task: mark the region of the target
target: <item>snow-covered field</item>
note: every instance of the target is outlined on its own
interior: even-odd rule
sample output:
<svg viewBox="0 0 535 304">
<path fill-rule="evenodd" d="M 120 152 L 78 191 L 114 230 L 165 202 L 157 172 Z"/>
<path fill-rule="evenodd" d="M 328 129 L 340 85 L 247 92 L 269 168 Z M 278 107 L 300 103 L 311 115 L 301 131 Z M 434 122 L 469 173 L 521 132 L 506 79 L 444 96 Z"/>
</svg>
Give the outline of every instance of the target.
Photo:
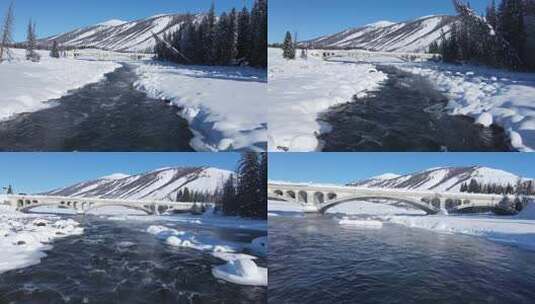
<svg viewBox="0 0 535 304">
<path fill-rule="evenodd" d="M 0 120 L 6 119 L 15 114 L 39 110 L 51 106 L 46 101 L 62 97 L 70 91 L 101 80 L 105 74 L 113 71 L 121 65 L 110 61 L 91 61 L 66 58 L 55 59 L 50 57 L 47 51 L 39 51 L 42 60 L 38 63 L 24 60 L 25 50 L 13 49 L 14 60 L 0 64 L 0 89 L 1 95 Z"/>
<path fill-rule="evenodd" d="M 424 76 L 432 82 L 442 92 L 450 99 L 448 106 L 451 114 L 458 115 L 467 115 L 475 118 L 476 122 L 486 126 L 495 123 L 503 127 L 508 133 L 511 139 L 511 145 L 519 151 L 530 152 L 535 151 L 535 108 L 533 104 L 535 100 L 535 73 L 518 73 L 466 65 L 460 66 L 430 63 L 414 65 L 400 65 L 403 70 Z"/>
<path fill-rule="evenodd" d="M 182 109 L 179 114 L 189 121 L 190 127 L 195 135 L 191 143 L 196 150 L 205 151 L 240 150 L 240 149 L 265 150 L 268 102 L 266 94 L 267 89 L 266 74 L 265 70 L 239 67 L 184 66 L 146 61 L 139 65 L 136 71 L 140 78 L 135 84 L 138 89 L 145 92 L 152 97 L 169 100 L 175 105 Z"/>
<path fill-rule="evenodd" d="M 79 223 L 70 219 L 64 221 L 58 217 L 47 215 L 25 214 L 21 213 L 6 205 L 0 205 L 0 273 L 11 270 L 38 264 L 42 258 L 46 257 L 46 251 L 52 249 L 52 243 L 54 239 L 69 236 L 83 234 L 83 228 L 79 227 Z"/>
<path fill-rule="evenodd" d="M 308 60 L 298 59 L 289 61 L 282 58 L 282 50 L 270 48 L 268 52 L 269 60 L 269 87 L 268 92 L 269 100 L 268 119 L 269 123 L 268 138 L 268 147 L 270 151 L 286 151 L 302 152 L 318 150 L 320 144 L 316 138 L 316 134 L 328 131 L 328 126 L 323 126 L 317 121 L 318 115 L 332 106 L 351 101 L 353 96 L 362 97 L 370 90 L 376 89 L 380 83 L 386 79 L 386 75 L 376 70 L 373 65 L 369 64 L 350 65 L 337 62 L 328 62 L 313 56 L 309 56 Z"/>
</svg>

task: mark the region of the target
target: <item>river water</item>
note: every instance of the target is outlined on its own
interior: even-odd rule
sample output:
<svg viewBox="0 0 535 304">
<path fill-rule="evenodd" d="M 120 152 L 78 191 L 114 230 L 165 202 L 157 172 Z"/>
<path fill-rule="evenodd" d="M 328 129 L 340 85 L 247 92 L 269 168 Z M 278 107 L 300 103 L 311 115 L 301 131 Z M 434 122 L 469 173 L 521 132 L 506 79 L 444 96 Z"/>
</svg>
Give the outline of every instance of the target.
<svg viewBox="0 0 535 304">
<path fill-rule="evenodd" d="M 124 63 L 122 67 L 106 75 L 104 80 L 73 91 L 68 95 L 56 100 L 49 101 L 53 106 L 43 110 L 17 115 L 14 119 L 0 122 L 0 151 L 189 151 L 193 150 L 189 143 L 193 135 L 189 129 L 187 121 L 177 115 L 177 109 L 165 102 L 150 98 L 144 93 L 135 89 L 133 85 L 137 77 L 131 65 Z"/>
<path fill-rule="evenodd" d="M 37 265 L 0 274 L 0 303 L 26 303 L 30 304 L 79 303 L 203 303 L 265 303 L 267 295 L 267 288 L 242 286 L 216 280 L 211 273 L 212 266 L 225 264 L 208 253 L 192 249 L 167 246 L 146 231 L 147 226 L 156 224 L 171 225 L 176 229 L 193 232 L 197 235 L 216 238 L 224 241 L 248 243 L 265 232 L 216 228 L 212 227 L 164 222 L 160 223 L 127 221 L 113 221 L 91 216 L 74 217 L 85 229 L 84 234 L 57 240 L 53 244 L 53 248 L 43 260 Z M 266 268 L 266 260 L 260 257 L 257 263 Z"/>
<path fill-rule="evenodd" d="M 378 230 L 362 230 L 341 226 L 330 216 L 311 215 L 303 217 L 269 217 L 269 303 L 404 303 L 533 303 L 535 296 L 535 252 L 525 250 L 469 236 L 437 233 L 418 229 L 413 229 L 388 223 Z"/>
<path fill-rule="evenodd" d="M 323 151 L 471 151 L 511 151 L 507 136 L 500 127 L 493 125 L 488 128 L 475 124 L 472 118 L 464 116 L 454 116 L 448 115 L 446 110 L 447 98 L 433 88 L 431 83 L 423 77 L 402 71 L 393 66 L 377 66 L 378 70 L 388 75 L 388 79 L 378 90 L 371 92 L 368 97 L 362 98 L 357 101 L 335 106 L 321 116 L 319 120 L 333 128 L 331 132 L 320 135 L 320 140 L 324 143 Z"/>
</svg>

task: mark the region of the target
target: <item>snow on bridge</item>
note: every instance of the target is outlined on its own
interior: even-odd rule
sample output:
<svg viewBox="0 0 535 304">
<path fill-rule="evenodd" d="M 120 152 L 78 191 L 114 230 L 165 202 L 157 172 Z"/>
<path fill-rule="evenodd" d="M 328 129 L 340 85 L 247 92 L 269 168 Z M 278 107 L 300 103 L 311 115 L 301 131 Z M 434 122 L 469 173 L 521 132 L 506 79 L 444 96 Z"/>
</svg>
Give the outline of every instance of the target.
<svg viewBox="0 0 535 304">
<path fill-rule="evenodd" d="M 302 184 L 280 183 L 270 182 L 268 185 L 268 198 L 298 203 L 304 206 L 305 212 L 318 213 L 323 213 L 329 209 L 339 204 L 352 201 L 362 201 L 391 200 L 403 202 L 414 207 L 422 210 L 429 214 L 434 214 L 444 211 L 459 211 L 463 209 L 484 208 L 493 208 L 503 199 L 503 195 L 491 194 L 458 193 L 430 191 L 415 191 L 392 189 L 381 189 L 363 188 L 347 186 L 334 186 L 324 185 Z"/>
<path fill-rule="evenodd" d="M 34 208 L 44 206 L 53 206 L 63 208 L 73 209 L 78 213 L 84 214 L 89 211 L 99 208 L 111 206 L 118 206 L 143 211 L 150 215 L 154 214 L 158 215 L 162 212 L 169 211 L 189 211 L 199 206 L 213 207 L 214 203 L 198 202 L 180 202 L 160 201 L 138 200 L 108 199 L 99 198 L 79 197 L 50 196 L 38 195 L 32 195 L 15 194 L 11 195 L 6 195 L 2 204 L 8 205 L 22 212 L 27 212 Z"/>
</svg>

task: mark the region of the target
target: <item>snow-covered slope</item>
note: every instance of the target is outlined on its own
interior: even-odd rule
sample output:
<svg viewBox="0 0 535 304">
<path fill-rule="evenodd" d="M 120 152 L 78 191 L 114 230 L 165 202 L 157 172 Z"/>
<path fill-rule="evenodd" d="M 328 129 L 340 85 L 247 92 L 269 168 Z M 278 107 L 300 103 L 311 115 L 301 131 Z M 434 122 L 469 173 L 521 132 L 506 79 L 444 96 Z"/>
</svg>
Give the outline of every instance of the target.
<svg viewBox="0 0 535 304">
<path fill-rule="evenodd" d="M 128 52 L 152 52 L 155 42 L 153 37 L 153 33 L 161 37 L 165 34 L 179 29 L 181 25 L 188 16 L 183 14 L 167 14 L 163 15 L 158 15 L 143 19 L 129 22 L 118 20 L 111 20 L 71 31 L 54 36 L 45 38 L 38 41 L 39 46 L 49 46 L 56 40 L 60 45 L 70 47 L 89 47 L 115 51 Z M 200 21 L 203 15 L 195 15 L 195 20 Z"/>
<path fill-rule="evenodd" d="M 349 29 L 342 32 L 327 36 L 320 37 L 312 40 L 302 42 L 301 44 L 308 44 L 315 48 L 355 48 L 376 51 L 401 52 L 423 52 L 427 51 L 430 44 L 441 37 L 442 30 L 446 35 L 450 30 L 450 26 L 457 18 L 450 16 L 441 15 L 439 16 L 427 16 L 415 20 L 397 23 L 385 21 L 381 21 L 361 27 Z"/>
<path fill-rule="evenodd" d="M 406 175 L 399 176 L 387 174 L 365 180 L 352 183 L 348 185 L 355 186 L 373 188 L 387 188 L 413 190 L 429 190 L 459 192 L 462 183 L 469 182 L 473 179 L 480 183 L 486 184 L 515 185 L 519 178 L 526 179 L 505 171 L 486 167 L 476 166 L 470 167 L 455 167 L 433 168 L 424 171 Z"/>
<path fill-rule="evenodd" d="M 98 179 L 84 182 L 43 193 L 47 195 L 110 198 L 131 199 L 150 199 L 174 201 L 179 190 L 183 189 L 187 187 L 190 191 L 198 191 L 210 193 L 214 193 L 228 179 L 232 172 L 215 168 L 207 167 L 180 167 L 176 168 L 164 168 L 145 173 L 138 174 L 130 176 L 118 173 Z"/>
</svg>

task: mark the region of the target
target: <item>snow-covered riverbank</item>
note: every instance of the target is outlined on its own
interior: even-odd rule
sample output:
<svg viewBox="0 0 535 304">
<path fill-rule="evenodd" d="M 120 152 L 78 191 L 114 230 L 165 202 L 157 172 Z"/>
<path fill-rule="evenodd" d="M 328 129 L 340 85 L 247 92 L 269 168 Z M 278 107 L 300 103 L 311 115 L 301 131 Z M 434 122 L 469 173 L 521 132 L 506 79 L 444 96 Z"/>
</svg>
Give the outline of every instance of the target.
<svg viewBox="0 0 535 304">
<path fill-rule="evenodd" d="M 80 88 L 88 84 L 98 82 L 103 79 L 104 75 L 117 69 L 120 65 L 110 61 L 98 61 L 78 60 L 71 58 L 64 58 L 56 59 L 49 57 L 48 51 L 39 51 L 42 61 L 35 63 L 24 60 L 25 50 L 13 49 L 14 60 L 0 64 L 0 91 L 2 95 L 0 99 L 2 106 L 0 110 L 0 120 L 7 119 L 13 115 L 25 112 L 41 110 L 51 105 L 47 101 L 62 97 L 72 90 Z"/>
<path fill-rule="evenodd" d="M 509 135 L 512 147 L 520 151 L 529 152 L 535 151 L 535 110 L 533 103 L 535 96 L 535 73 L 517 73 L 487 68 L 464 65 L 458 66 L 445 64 L 425 63 L 421 64 L 399 65 L 400 68 L 408 72 L 424 76 L 432 82 L 438 90 L 450 98 L 448 106 L 451 115 L 467 115 L 475 118 L 477 123 L 488 126 L 494 123 L 504 128 Z"/>
<path fill-rule="evenodd" d="M 429 230 L 441 233 L 457 233 L 483 237 L 490 240 L 508 244 L 532 250 L 535 250 L 535 220 L 516 217 L 502 217 L 491 215 L 466 215 L 462 216 L 450 215 L 434 215 L 430 216 L 387 216 L 383 217 L 384 220 L 392 223 L 399 224 L 409 227 Z"/>
<path fill-rule="evenodd" d="M 187 119 L 194 134 L 191 144 L 196 150 L 205 151 L 239 150 L 243 149 L 264 150 L 266 141 L 268 100 L 266 96 L 267 86 L 265 70 L 242 67 L 187 66 L 161 63 L 147 61 L 139 65 L 136 71 L 140 78 L 134 86 L 154 98 L 168 100 L 181 109 L 180 115 Z"/>
<path fill-rule="evenodd" d="M 386 79 L 386 75 L 376 70 L 372 64 L 346 64 L 338 62 L 327 62 L 320 58 L 311 56 L 306 60 L 299 58 L 295 60 L 288 60 L 282 59 L 282 50 L 270 48 L 268 52 L 269 60 L 269 86 L 268 93 L 270 106 L 268 110 L 269 131 L 268 144 L 270 151 L 312 151 L 320 149 L 316 134 L 328 131 L 328 126 L 322 126 L 317 120 L 320 113 L 335 105 L 351 101 L 354 96 L 360 97 L 365 96 L 367 91 L 377 89 L 380 83 Z"/>
<path fill-rule="evenodd" d="M 0 205 L 0 273 L 11 270 L 26 267 L 40 263 L 41 259 L 46 257 L 46 251 L 52 249 L 52 243 L 54 239 L 75 235 L 79 235 L 83 233 L 83 228 L 79 227 L 79 223 L 70 219 L 64 220 L 56 216 L 29 214 L 24 214 L 17 211 L 13 208 L 5 205 Z"/>
<path fill-rule="evenodd" d="M 424 215 L 421 211 L 400 206 L 388 205 L 360 201 L 342 204 L 329 210 L 330 214 L 345 214 L 350 216 L 342 219 L 342 224 L 346 223 L 351 224 L 353 219 L 362 226 L 366 226 L 366 221 L 370 221 L 370 225 L 375 225 L 377 220 L 384 222 L 401 225 L 412 228 L 424 229 L 441 233 L 455 233 L 471 235 L 532 250 L 535 250 L 535 204 L 531 203 L 523 212 L 516 216 L 499 216 L 488 214 L 448 215 Z M 303 216 L 303 207 L 299 204 L 284 202 L 270 201 L 268 205 L 269 216 Z"/>
</svg>

